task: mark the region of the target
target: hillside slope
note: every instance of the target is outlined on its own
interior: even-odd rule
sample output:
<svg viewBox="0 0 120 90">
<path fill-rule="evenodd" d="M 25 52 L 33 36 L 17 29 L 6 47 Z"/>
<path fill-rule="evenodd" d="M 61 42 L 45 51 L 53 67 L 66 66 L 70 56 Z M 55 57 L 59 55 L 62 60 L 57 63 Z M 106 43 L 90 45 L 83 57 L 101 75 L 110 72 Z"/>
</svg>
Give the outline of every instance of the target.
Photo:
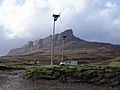
<svg viewBox="0 0 120 90">
<path fill-rule="evenodd" d="M 73 33 L 72 29 L 68 29 L 70 30 L 67 30 L 59 34 L 56 34 L 55 37 L 55 48 L 56 60 L 60 60 L 61 56 L 61 50 L 62 36 L 66 35 L 65 36 L 67 37 L 65 41 L 65 46 L 64 50 L 65 48 L 64 54 L 65 52 L 64 58 L 66 59 L 83 60 L 95 60 L 93 61 L 98 60 L 96 61 L 101 60 L 99 61 L 103 60 L 107 60 L 113 58 L 119 57 L 120 55 L 120 45 L 115 45 L 107 43 L 91 42 L 83 40 L 74 36 Z M 45 38 L 34 41 L 30 41 L 25 45 L 19 48 L 13 49 L 9 51 L 8 56 L 18 56 L 22 55 L 23 56 L 27 56 L 25 55 L 32 57 L 41 57 L 41 55 L 43 55 L 47 57 L 49 57 L 49 58 L 46 59 L 49 60 L 50 60 L 50 54 L 51 44 L 51 35 Z"/>
<path fill-rule="evenodd" d="M 51 35 L 45 38 L 33 41 L 30 41 L 25 45 L 19 48 L 13 49 L 9 51 L 8 55 L 12 56 L 13 55 L 23 55 L 32 51 L 33 53 L 33 51 L 37 51 L 39 49 L 49 49 L 51 45 L 51 40 L 52 36 Z M 78 38 L 73 35 L 73 31 L 70 29 L 68 30 L 66 30 L 66 31 L 59 34 L 56 34 L 54 38 L 55 41 L 54 42 L 55 46 L 60 46 L 62 43 L 62 36 L 67 36 L 67 40 L 66 38 L 65 43 L 67 43 L 73 41 L 84 41 Z"/>
</svg>

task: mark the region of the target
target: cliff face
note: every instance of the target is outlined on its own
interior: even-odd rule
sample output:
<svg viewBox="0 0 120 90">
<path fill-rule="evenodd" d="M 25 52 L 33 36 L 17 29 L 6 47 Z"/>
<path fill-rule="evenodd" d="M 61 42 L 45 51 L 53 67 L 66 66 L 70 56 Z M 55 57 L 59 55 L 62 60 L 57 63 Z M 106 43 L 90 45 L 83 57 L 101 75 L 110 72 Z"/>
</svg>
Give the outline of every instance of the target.
<svg viewBox="0 0 120 90">
<path fill-rule="evenodd" d="M 21 55 L 29 52 L 32 51 L 39 49 L 46 48 L 50 48 L 51 44 L 52 35 L 49 36 L 45 38 L 34 41 L 30 41 L 25 45 L 19 48 L 13 49 L 9 51 L 8 55 Z M 66 41 L 65 39 L 66 44 L 68 42 L 75 41 L 79 41 L 77 40 L 81 41 L 79 40 L 84 41 L 74 36 L 73 33 L 72 29 L 69 29 L 59 34 L 55 34 L 54 38 L 54 42 L 55 46 L 57 46 L 61 45 L 62 41 L 62 37 L 65 36 L 66 36 Z"/>
<path fill-rule="evenodd" d="M 94 59 L 98 59 L 102 57 L 102 59 L 107 58 L 107 59 L 115 57 L 120 56 L 120 45 L 114 45 L 107 43 L 90 42 L 83 40 L 78 38 L 73 35 L 73 31 L 70 29 L 68 30 L 67 30 L 59 34 L 56 34 L 54 37 L 55 52 L 60 53 L 61 53 L 61 49 L 62 39 L 63 36 L 66 36 L 65 45 L 64 47 L 65 53 L 72 53 L 71 52 L 73 53 L 69 56 L 70 58 L 73 54 L 73 57 L 77 58 L 76 57 L 75 55 L 74 57 L 74 54 L 77 55 L 77 57 L 81 58 L 82 55 L 82 57 L 84 56 L 88 58 L 92 57 Z M 51 42 L 52 37 L 51 35 L 45 38 L 34 41 L 30 41 L 26 44 L 23 46 L 22 47 L 10 50 L 8 54 L 10 56 L 18 55 L 22 55 L 39 54 L 50 54 Z M 68 55 L 70 54 L 66 54 Z"/>
</svg>

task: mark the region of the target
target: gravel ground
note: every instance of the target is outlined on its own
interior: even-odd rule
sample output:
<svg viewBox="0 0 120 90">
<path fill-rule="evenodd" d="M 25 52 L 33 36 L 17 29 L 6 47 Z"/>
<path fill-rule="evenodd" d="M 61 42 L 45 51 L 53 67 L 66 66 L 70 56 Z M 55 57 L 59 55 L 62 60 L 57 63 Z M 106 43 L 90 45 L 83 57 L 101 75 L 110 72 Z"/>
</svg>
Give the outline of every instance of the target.
<svg viewBox="0 0 120 90">
<path fill-rule="evenodd" d="M 21 71 L 0 71 L 0 90 L 120 90 L 120 87 L 112 88 L 113 87 L 98 86 L 85 84 L 71 83 L 66 83 L 55 81 L 38 80 L 34 81 L 28 80 L 22 80 L 21 75 Z"/>
</svg>

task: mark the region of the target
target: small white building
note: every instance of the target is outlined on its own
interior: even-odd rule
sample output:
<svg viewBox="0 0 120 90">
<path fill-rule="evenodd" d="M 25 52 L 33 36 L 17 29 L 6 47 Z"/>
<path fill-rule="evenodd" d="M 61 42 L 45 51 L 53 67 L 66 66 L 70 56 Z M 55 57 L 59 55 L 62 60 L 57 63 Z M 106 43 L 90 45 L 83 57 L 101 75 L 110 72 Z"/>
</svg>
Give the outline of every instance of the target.
<svg viewBox="0 0 120 90">
<path fill-rule="evenodd" d="M 76 61 L 64 61 L 59 64 L 61 65 L 77 65 L 79 63 Z"/>
</svg>

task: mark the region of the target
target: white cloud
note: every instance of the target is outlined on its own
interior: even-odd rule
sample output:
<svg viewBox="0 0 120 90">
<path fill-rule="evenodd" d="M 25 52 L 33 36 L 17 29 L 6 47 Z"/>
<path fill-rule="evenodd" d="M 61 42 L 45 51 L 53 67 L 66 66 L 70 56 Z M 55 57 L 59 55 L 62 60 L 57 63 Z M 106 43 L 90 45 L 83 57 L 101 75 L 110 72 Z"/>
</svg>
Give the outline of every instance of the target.
<svg viewBox="0 0 120 90">
<path fill-rule="evenodd" d="M 76 0 L 78 1 L 72 0 L 8 0 L 2 0 L 4 1 L 0 1 L 0 28 L 2 25 L 2 29 L 5 31 L 0 32 L 4 38 L 2 43 L 7 42 L 4 40 L 5 38 L 13 40 L 16 41 L 16 45 L 18 43 L 18 39 L 21 41 L 25 40 L 28 41 L 36 38 L 40 38 L 51 34 L 52 30 L 53 19 L 52 14 L 55 13 L 59 14 L 61 11 L 61 16 L 62 22 L 58 21 L 56 24 L 56 32 L 60 32 L 68 28 L 72 28 L 74 29 L 74 33 L 79 36 L 79 37 L 87 40 L 100 41 L 108 42 L 113 43 L 120 43 L 119 38 L 120 40 L 120 14 L 119 9 L 120 11 L 120 7 L 119 5 L 120 1 L 116 0 Z"/>
<path fill-rule="evenodd" d="M 116 4 L 112 2 L 108 1 L 108 3 L 107 1 L 105 6 L 109 8 L 116 8 Z"/>
<path fill-rule="evenodd" d="M 7 38 L 14 38 L 18 37 L 19 38 L 34 37 L 34 33 L 35 35 L 37 31 L 38 32 L 45 33 L 45 30 L 50 29 L 51 27 L 52 18 L 50 17 L 53 15 L 50 15 L 54 12 L 58 11 L 57 13 L 62 11 L 63 12 L 62 15 L 64 15 L 66 23 L 69 22 L 69 21 L 73 14 L 82 11 L 85 6 L 85 1 L 83 0 L 79 0 L 79 2 L 77 3 L 73 0 L 65 0 L 67 1 L 61 0 L 25 0 L 25 1 L 22 5 L 18 4 L 16 4 L 16 0 L 9 0 L 9 3 L 8 0 L 4 0 L 0 8 L 0 25 L 3 25 L 7 32 L 6 33 Z M 46 26 L 47 24 L 47 28 Z M 34 28 L 34 32 L 33 30 Z"/>
</svg>

